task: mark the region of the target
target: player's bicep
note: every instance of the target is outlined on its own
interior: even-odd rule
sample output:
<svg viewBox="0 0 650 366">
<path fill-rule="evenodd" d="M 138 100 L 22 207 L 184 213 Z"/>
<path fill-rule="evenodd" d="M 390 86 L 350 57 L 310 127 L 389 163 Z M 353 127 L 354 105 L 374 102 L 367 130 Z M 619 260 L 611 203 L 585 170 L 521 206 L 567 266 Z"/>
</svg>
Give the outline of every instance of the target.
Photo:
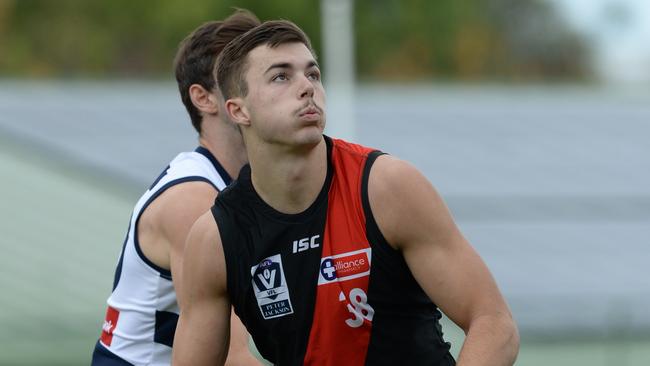
<svg viewBox="0 0 650 366">
<path fill-rule="evenodd" d="M 193 226 L 188 236 L 183 262 L 182 288 L 184 292 L 185 303 L 182 309 L 175 338 L 173 357 L 175 365 L 204 365 L 223 364 L 227 355 L 229 334 L 230 306 L 226 291 L 225 265 L 222 252 L 218 230 L 211 213 L 207 211 Z"/>
<path fill-rule="evenodd" d="M 404 248 L 403 255 L 414 277 L 436 305 L 451 319 L 466 331 L 473 318 L 495 311 L 495 306 L 502 307 L 504 303 L 493 279 L 487 268 L 479 256 L 460 234 L 445 243 L 437 245 L 425 242 L 419 245 L 412 245 Z"/>
<path fill-rule="evenodd" d="M 389 243 L 396 249 L 401 251 L 414 277 L 433 302 L 460 326 L 466 328 L 471 319 L 481 311 L 501 300 L 499 292 L 486 266 L 476 252 L 461 234 L 443 200 L 426 178 L 412 166 L 395 158 L 388 157 L 383 159 L 378 159 L 371 171 L 369 183 L 369 195 L 371 208 L 380 229 Z"/>
<path fill-rule="evenodd" d="M 170 267 L 174 286 L 178 295 L 178 303 L 182 308 L 183 303 L 180 289 L 182 286 L 182 263 L 184 250 L 190 230 L 192 226 L 200 216 L 209 210 L 216 196 L 217 192 L 215 188 L 206 182 L 199 181 L 180 184 L 169 189 L 164 195 L 164 206 L 161 212 L 161 225 L 163 234 L 169 243 L 170 248 L 169 253 Z"/>
</svg>

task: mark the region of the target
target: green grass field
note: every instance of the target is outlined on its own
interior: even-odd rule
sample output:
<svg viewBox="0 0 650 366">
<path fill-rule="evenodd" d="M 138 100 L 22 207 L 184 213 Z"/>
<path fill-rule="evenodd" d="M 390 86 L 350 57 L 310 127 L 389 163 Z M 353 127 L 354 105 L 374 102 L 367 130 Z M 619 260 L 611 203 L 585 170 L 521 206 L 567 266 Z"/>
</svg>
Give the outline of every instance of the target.
<svg viewBox="0 0 650 366">
<path fill-rule="evenodd" d="M 111 288 L 113 271 L 122 243 L 132 206 L 137 197 L 118 187 L 108 187 L 96 177 L 86 177 L 81 173 L 54 166 L 45 158 L 25 155 L 23 149 L 12 148 L 10 144 L 0 143 L 0 169 L 2 176 L 0 183 L 0 272 L 0 365 L 88 365 L 93 347 L 99 334 L 105 308 L 105 300 Z M 650 340 L 608 340 L 582 341 L 559 336 L 562 341 L 551 343 L 523 341 L 517 365 L 527 366 L 632 365 L 650 365 Z M 444 326 L 446 335 L 454 346 L 452 350 L 456 355 L 463 338 L 462 332 L 447 321 Z"/>
</svg>

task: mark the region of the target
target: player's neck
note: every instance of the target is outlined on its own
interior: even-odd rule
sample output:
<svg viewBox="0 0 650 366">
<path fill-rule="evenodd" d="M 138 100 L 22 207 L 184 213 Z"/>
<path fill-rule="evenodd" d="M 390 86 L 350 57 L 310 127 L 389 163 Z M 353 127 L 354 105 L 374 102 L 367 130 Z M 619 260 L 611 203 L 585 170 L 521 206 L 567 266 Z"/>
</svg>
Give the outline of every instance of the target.
<svg viewBox="0 0 650 366">
<path fill-rule="evenodd" d="M 315 201 L 319 194 L 325 181 L 327 173 L 327 145 L 323 139 L 319 144 L 302 154 L 273 154 L 265 153 L 257 154 L 251 151 L 251 177 L 254 188 L 265 202 L 278 211 L 288 214 L 296 214 L 304 211 Z"/>
<path fill-rule="evenodd" d="M 202 133 L 199 139 L 199 144 L 209 150 L 233 179 L 237 178 L 240 170 L 247 162 L 247 158 L 246 151 L 241 134 L 236 127 L 227 124 L 221 121 L 204 121 Z"/>
</svg>

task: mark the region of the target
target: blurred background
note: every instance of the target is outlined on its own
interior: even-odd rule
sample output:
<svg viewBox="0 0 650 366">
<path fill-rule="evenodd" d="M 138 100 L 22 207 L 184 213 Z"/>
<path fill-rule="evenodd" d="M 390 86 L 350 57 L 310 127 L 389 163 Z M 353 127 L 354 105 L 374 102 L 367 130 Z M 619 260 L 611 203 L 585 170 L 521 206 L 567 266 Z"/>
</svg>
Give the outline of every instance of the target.
<svg viewBox="0 0 650 366">
<path fill-rule="evenodd" d="M 320 57 L 328 93 L 328 134 L 370 145 L 412 162 L 432 181 L 447 202 L 461 229 L 488 263 L 519 324 L 523 344 L 517 365 L 650 365 L 650 57 L 650 2 L 639 0 L 363 0 L 169 1 L 0 0 L 0 278 L 0 365 L 86 365 L 100 332 L 115 267 L 134 202 L 176 153 L 195 148 L 197 141 L 173 79 L 172 62 L 178 43 L 201 23 L 230 15 L 233 5 L 253 10 L 261 19 L 284 18 L 294 21 L 309 34 Z M 444 328 L 456 354 L 464 335 L 447 321 Z"/>
</svg>

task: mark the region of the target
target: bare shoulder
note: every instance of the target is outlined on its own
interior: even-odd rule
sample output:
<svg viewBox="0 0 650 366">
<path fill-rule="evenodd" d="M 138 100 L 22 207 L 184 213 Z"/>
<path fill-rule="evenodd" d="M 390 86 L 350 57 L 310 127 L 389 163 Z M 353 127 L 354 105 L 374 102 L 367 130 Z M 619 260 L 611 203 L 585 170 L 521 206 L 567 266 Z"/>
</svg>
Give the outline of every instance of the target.
<svg viewBox="0 0 650 366">
<path fill-rule="evenodd" d="M 169 224 L 173 224 L 173 222 L 186 217 L 193 223 L 198 217 L 211 207 L 217 195 L 217 190 L 211 185 L 202 181 L 191 182 L 187 182 L 176 185 L 170 188 L 157 199 L 161 207 L 160 218 L 163 223 Z"/>
<path fill-rule="evenodd" d="M 220 245 L 221 241 L 217 224 L 213 216 L 211 211 L 207 211 L 200 216 L 191 227 L 188 237 L 188 244 L 192 243 L 195 245 L 209 245 L 213 242 Z"/>
<path fill-rule="evenodd" d="M 218 292 L 224 291 L 226 287 L 226 272 L 225 263 L 221 241 L 217 223 L 214 219 L 211 211 L 207 211 L 195 222 L 191 229 L 187 238 L 183 266 L 183 280 L 185 285 L 194 286 L 210 285 Z"/>
<path fill-rule="evenodd" d="M 449 231 L 455 231 L 456 227 L 446 205 L 437 191 L 429 180 L 413 165 L 405 161 L 389 155 L 379 156 L 370 171 L 368 186 L 368 194 L 372 212 L 382 233 L 392 247 L 403 250 L 403 246 L 413 241 L 412 237 L 428 230 L 430 234 L 444 234 Z"/>
<path fill-rule="evenodd" d="M 184 227 L 185 234 L 193 222 L 211 206 L 217 194 L 216 188 L 206 182 L 198 181 L 196 182 L 187 182 L 175 185 L 166 190 L 149 205 L 144 211 L 140 220 L 141 226 L 146 227 L 161 233 L 163 235 L 177 232 L 179 225 Z"/>
<path fill-rule="evenodd" d="M 155 201 L 160 201 L 156 211 L 155 222 L 160 232 L 170 243 L 172 247 L 181 250 L 184 246 L 187 235 L 191 227 L 200 216 L 210 209 L 217 194 L 216 189 L 211 185 L 205 182 L 186 182 L 172 187 L 162 195 Z"/>
<path fill-rule="evenodd" d="M 427 179 L 411 164 L 394 156 L 388 155 L 379 155 L 371 168 L 369 183 L 379 192 L 390 192 L 407 185 L 410 181 L 420 179 Z"/>
<path fill-rule="evenodd" d="M 216 189 L 206 182 L 186 182 L 172 186 L 166 190 L 145 209 L 138 221 L 138 234 L 141 247 L 146 257 L 158 266 L 168 269 L 173 266 L 174 259 L 169 255 L 181 254 L 189 229 L 199 216 L 209 209 L 217 193 Z"/>
</svg>

